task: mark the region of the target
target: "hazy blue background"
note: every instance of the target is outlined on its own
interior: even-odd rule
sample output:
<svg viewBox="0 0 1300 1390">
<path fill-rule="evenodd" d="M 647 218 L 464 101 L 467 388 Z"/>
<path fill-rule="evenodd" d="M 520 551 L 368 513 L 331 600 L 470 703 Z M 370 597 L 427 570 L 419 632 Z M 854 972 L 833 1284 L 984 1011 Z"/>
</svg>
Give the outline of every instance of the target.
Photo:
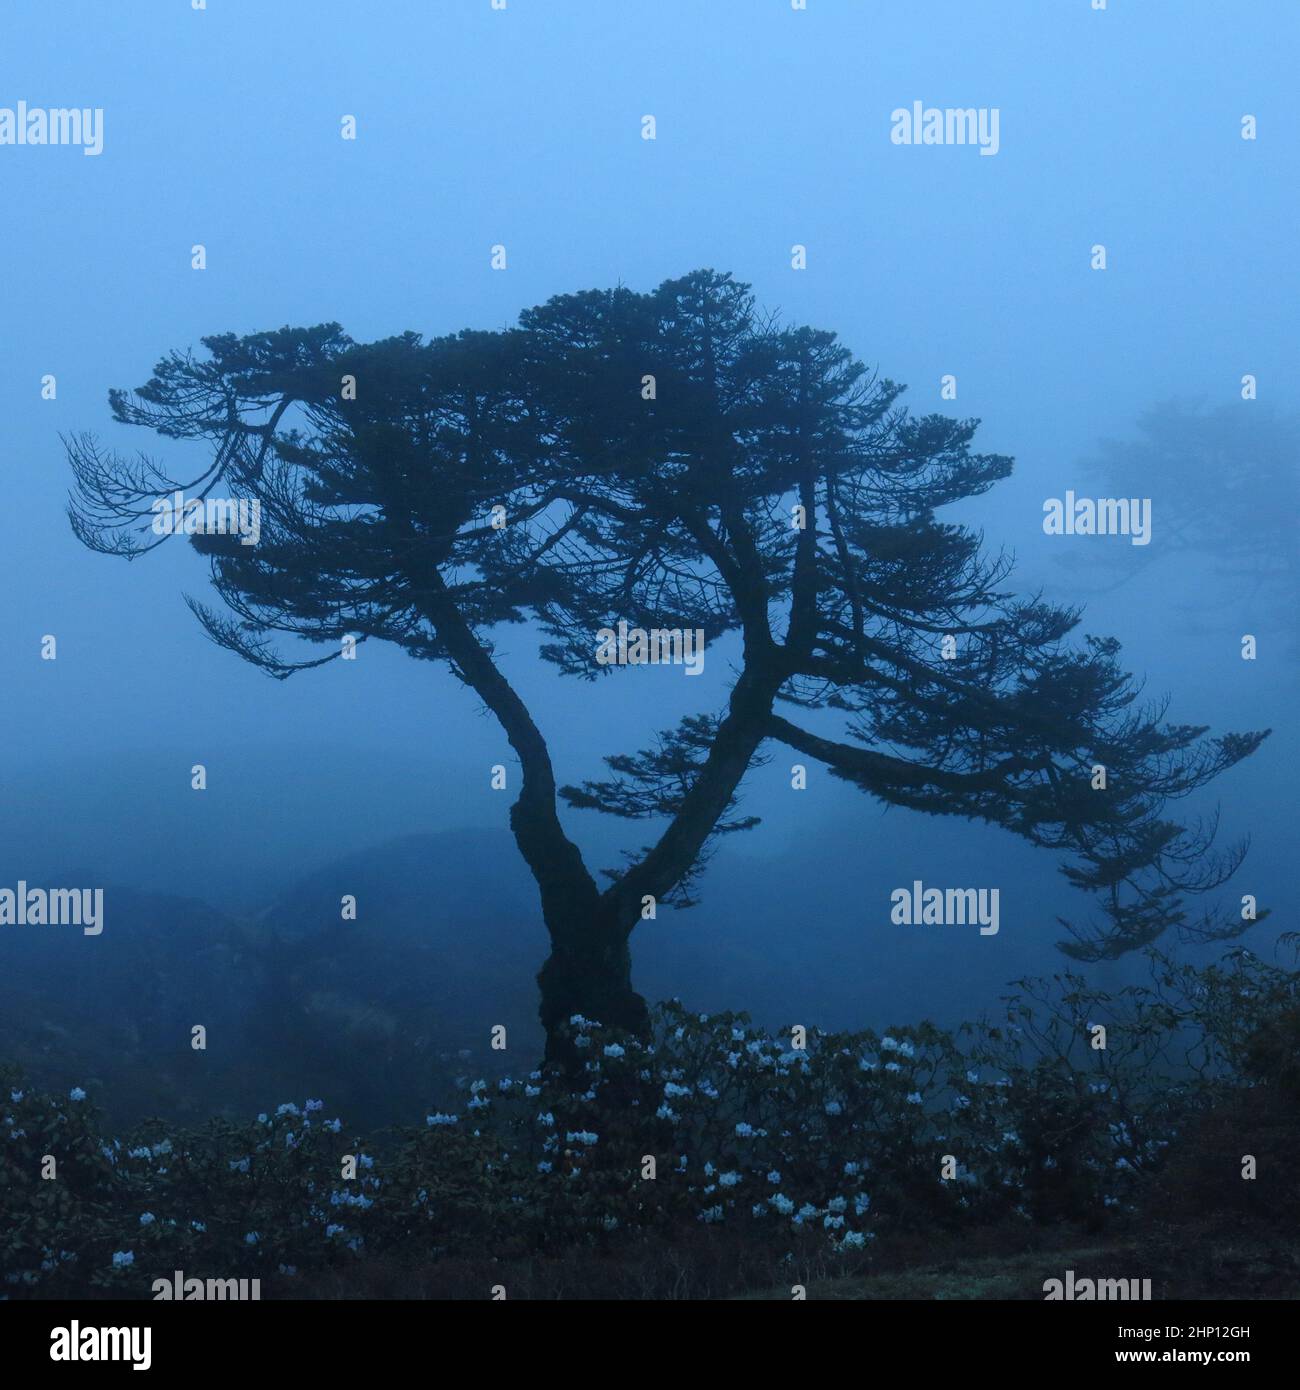
<svg viewBox="0 0 1300 1390">
<path fill-rule="evenodd" d="M 105 151 L 0 147 L 0 327 L 4 741 L 0 859 L 11 879 L 72 872 L 252 913 L 333 862 L 413 833 L 504 827 L 509 797 L 488 790 L 488 767 L 511 758 L 496 725 L 440 670 L 368 643 L 357 660 L 276 683 L 206 642 L 181 600 L 207 589 L 204 565 L 179 543 L 129 565 L 83 551 L 67 527 L 61 432 L 95 429 L 117 448 L 158 451 L 163 442 L 108 423 L 106 390 L 142 384 L 160 354 L 210 335 L 338 320 L 356 339 L 503 326 L 551 294 L 622 282 L 640 290 L 701 265 L 731 270 L 785 317 L 837 331 L 862 358 L 908 386 L 911 407 L 982 417 L 981 445 L 1018 458 L 1013 479 L 953 513 L 1020 556 L 1020 583 L 1067 602 L 1104 587 L 1104 541 L 1043 537 L 1042 500 L 1091 488 L 1079 461 L 1170 396 L 1247 411 L 1295 412 L 1299 7 L 1239 0 L 1115 0 L 1101 13 L 1084 0 L 879 4 L 774 0 L 533 0 L 347 4 L 341 0 L 103 4 L 7 0 L 0 58 L 0 104 L 103 106 Z M 994 831 L 883 810 L 813 769 L 808 791 L 790 793 L 784 754 L 749 779 L 746 808 L 766 824 L 723 848 L 699 909 L 641 929 L 641 984 L 736 1008 L 773 1000 L 859 1022 L 977 1012 L 1013 974 L 1054 963 L 1055 916 L 1084 906 L 1043 856 Z M 1221 589 L 1196 557 L 1181 557 L 1094 601 L 1084 628 L 1122 637 L 1128 663 L 1174 697 L 1171 718 L 1237 729 L 1278 726 L 1262 753 L 1215 786 L 1228 832 L 1252 831 L 1256 846 L 1233 890 L 1286 909 L 1293 893 L 1295 702 L 1283 649 L 1293 617 Z M 723 699 L 727 670 L 716 657 L 703 679 L 636 670 L 594 687 L 558 681 L 517 628 L 501 642 L 509 673 L 533 704 L 565 782 L 598 772 L 600 759 Z M 888 892 L 913 880 L 1002 887 L 1002 933 L 889 927 Z M 1000 108 L 1001 153 L 890 144 L 890 111 L 914 102 Z M 523 869 L 493 835 L 445 872 L 472 864 L 485 912 Z M 615 863 L 616 827 L 585 814 L 568 821 L 596 867 Z M 541 937 L 530 921 L 518 947 L 524 979 L 538 966 Z M 457 928 L 435 893 L 424 906 L 430 932 Z M 1239 660 L 1244 631 L 1260 636 L 1260 661 Z M 1258 376 L 1260 401 L 1239 401 L 1244 372 Z M 941 374 L 957 374 L 958 401 L 939 401 Z M 43 633 L 58 636 L 58 662 L 38 659 Z M 1107 245 L 1109 270 L 1089 270 L 1092 243 Z M 209 790 L 189 790 L 194 762 L 207 764 Z M 58 401 L 40 400 L 42 374 L 58 376 Z M 1240 139 L 1242 114 L 1258 116 L 1259 140 Z M 791 271 L 792 244 L 808 246 L 808 270 Z M 488 267 L 496 242 L 507 245 L 509 270 Z M 356 115 L 358 140 L 340 139 L 342 115 Z M 657 141 L 639 138 L 643 114 L 657 117 Z M 113 950 L 112 915 L 104 935 L 81 950 Z M 207 271 L 189 269 L 196 242 L 207 246 Z"/>
</svg>

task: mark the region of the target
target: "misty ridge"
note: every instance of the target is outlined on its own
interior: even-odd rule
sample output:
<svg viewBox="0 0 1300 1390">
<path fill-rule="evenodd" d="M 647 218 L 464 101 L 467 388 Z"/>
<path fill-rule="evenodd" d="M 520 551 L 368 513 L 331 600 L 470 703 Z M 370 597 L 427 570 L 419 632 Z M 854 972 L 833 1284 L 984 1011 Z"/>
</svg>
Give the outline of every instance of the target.
<svg viewBox="0 0 1300 1390">
<path fill-rule="evenodd" d="M 109 882 L 105 897 L 110 949 L 94 954 L 65 929 L 29 926 L 7 934 L 8 969 L 0 980 L 0 1054 L 21 1058 L 33 1079 L 55 1087 L 92 1083 L 115 1121 L 129 1124 L 154 1114 L 179 1121 L 258 1110 L 271 1095 L 326 1094 L 359 1125 L 397 1124 L 434 1099 L 450 1105 L 459 1077 L 508 1071 L 509 1061 L 485 1046 L 493 1025 L 503 1025 L 518 1047 L 543 1051 L 534 980 L 548 943 L 531 904 L 532 883 L 505 830 L 460 830 L 412 835 L 354 852 L 282 883 L 259 909 Z M 882 865 L 847 893 L 836 877 L 854 845 L 825 826 L 815 839 L 751 858 L 721 853 L 709 876 L 728 909 L 668 915 L 634 947 L 634 967 L 647 995 L 717 1012 L 740 1000 L 759 1023 L 777 1031 L 796 1018 L 834 1029 L 900 1023 L 900 992 L 918 1013 L 954 1028 L 995 998 L 1014 973 L 1057 969 L 1035 905 L 1055 888 L 1051 874 L 1030 860 L 998 878 L 1018 899 L 1007 910 L 1014 949 L 991 959 L 959 931 L 897 944 L 889 859 L 977 872 L 982 859 L 955 834 L 919 853 L 894 824 L 881 827 Z M 103 882 L 99 870 L 65 863 L 29 876 L 33 883 Z M 200 1016 L 221 1046 L 218 1054 L 194 1054 L 188 1027 Z M 1118 984 L 1135 974 L 1121 965 L 1101 966 L 1102 978 Z M 800 903 L 793 912 L 774 888 L 797 883 Z M 356 896 L 357 920 L 339 920 L 343 896 Z"/>
</svg>

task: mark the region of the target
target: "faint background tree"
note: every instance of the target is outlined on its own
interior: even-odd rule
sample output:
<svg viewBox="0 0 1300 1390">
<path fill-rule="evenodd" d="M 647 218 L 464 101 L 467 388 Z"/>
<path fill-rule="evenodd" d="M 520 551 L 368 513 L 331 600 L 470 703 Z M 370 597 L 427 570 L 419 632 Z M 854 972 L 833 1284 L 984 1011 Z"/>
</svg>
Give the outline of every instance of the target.
<svg viewBox="0 0 1300 1390">
<path fill-rule="evenodd" d="M 1253 401 L 1210 409 L 1191 401 L 1170 401 L 1154 407 L 1138 419 L 1134 438 L 1104 441 L 1082 465 L 1103 496 L 1151 498 L 1154 540 L 1146 546 L 1111 546 L 1087 556 L 1088 570 L 1104 564 L 1111 573 L 1101 586 L 1105 592 L 1126 585 L 1139 575 L 1181 562 L 1193 580 L 1185 605 L 1198 610 L 1233 603 L 1253 606 L 1296 638 L 1295 613 L 1300 590 L 1300 549 L 1295 540 L 1300 507 L 1300 419 Z M 1082 569 L 1083 561 L 1076 553 L 1064 562 Z"/>
</svg>

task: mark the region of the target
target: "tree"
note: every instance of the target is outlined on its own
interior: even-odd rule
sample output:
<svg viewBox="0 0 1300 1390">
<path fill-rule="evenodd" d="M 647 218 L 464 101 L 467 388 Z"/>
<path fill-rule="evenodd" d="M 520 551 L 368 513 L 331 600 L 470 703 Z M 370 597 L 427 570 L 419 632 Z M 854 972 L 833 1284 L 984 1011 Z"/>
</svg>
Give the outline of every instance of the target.
<svg viewBox="0 0 1300 1390">
<path fill-rule="evenodd" d="M 1179 558 L 1212 582 L 1192 588 L 1186 598 L 1192 621 L 1208 607 L 1234 603 L 1248 606 L 1264 620 L 1279 624 L 1289 635 L 1300 571 L 1293 535 L 1300 494 L 1294 462 L 1300 419 L 1256 402 L 1239 402 L 1207 411 L 1195 402 L 1173 400 L 1158 405 L 1139 416 L 1132 439 L 1103 441 L 1084 466 L 1107 496 L 1150 498 L 1160 544 L 1110 547 L 1088 561 L 1090 569 L 1104 561 L 1113 572 L 1107 588 L 1116 588 L 1163 561 Z"/>
<path fill-rule="evenodd" d="M 498 719 L 523 769 L 510 826 L 537 884 L 552 950 L 538 977 L 550 1058 L 561 1057 L 556 1027 L 576 1013 L 642 1032 L 648 1013 L 630 978 L 629 938 L 647 901 L 685 905 L 716 838 L 757 823 L 736 813 L 740 783 L 766 745 L 786 745 L 889 804 L 982 820 L 1069 855 L 1063 873 L 1100 901 L 1099 922 L 1067 925 L 1075 957 L 1116 957 L 1173 927 L 1200 938 L 1235 934 L 1242 925 L 1209 912 L 1191 922 L 1184 897 L 1221 884 L 1245 850 L 1211 853 L 1214 828 L 1166 820 L 1164 808 L 1255 750 L 1265 733 L 1207 737 L 1204 727 L 1163 724 L 1164 705 L 1144 709 L 1108 638 L 1066 646 L 1080 614 L 1002 592 L 1010 561 L 980 556 L 980 538 L 934 514 L 1009 475 L 1011 459 L 971 451 L 976 422 L 907 414 L 897 384 L 869 372 L 828 332 L 786 327 L 758 313 L 747 285 L 701 270 L 641 295 L 623 288 L 555 297 L 507 331 L 354 343 L 337 325 L 205 338 L 206 358 L 172 352 L 139 391 L 109 393 L 114 419 L 210 448 L 206 469 L 185 483 L 148 458 L 121 459 L 84 434 L 66 442 L 76 481 L 69 516 L 86 545 L 130 558 L 162 541 L 148 529 L 159 496 L 213 497 L 218 486 L 261 503 L 261 539 L 195 532 L 222 609 L 187 600 L 213 640 L 278 678 L 336 659 L 346 636 L 395 642 L 416 658 L 443 661 Z M 703 630 L 710 644 L 734 634 L 743 655 L 724 710 L 692 716 L 644 751 L 608 757 L 609 778 L 559 786 L 543 733 L 494 658 L 493 632 L 506 623 L 536 622 L 546 637 L 541 653 L 564 677 L 626 679 L 597 661 L 598 633 L 624 619 L 632 629 Z M 663 824 L 657 839 L 599 885 L 561 821 L 560 804 Z M 296 660 L 272 644 L 281 633 L 335 650 Z M 1108 791 L 1092 789 L 1093 765 L 1106 767 Z"/>
</svg>

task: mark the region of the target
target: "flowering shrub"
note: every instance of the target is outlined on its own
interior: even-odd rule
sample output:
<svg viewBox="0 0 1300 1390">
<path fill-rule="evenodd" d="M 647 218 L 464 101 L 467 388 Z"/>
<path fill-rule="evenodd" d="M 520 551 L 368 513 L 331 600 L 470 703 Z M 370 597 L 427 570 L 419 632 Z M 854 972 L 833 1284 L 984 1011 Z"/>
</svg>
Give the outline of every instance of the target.
<svg viewBox="0 0 1300 1390">
<path fill-rule="evenodd" d="M 151 1280 L 173 1273 L 224 1278 L 295 1275 L 384 1254 L 427 1260 L 468 1253 L 502 1258 L 571 1246 L 610 1250 L 641 1235 L 724 1227 L 780 1258 L 797 1246 L 851 1259 L 883 1233 L 994 1221 L 1100 1220 L 1134 1202 L 1189 1118 L 1235 1088 L 1294 1086 L 1294 1050 L 1286 1045 L 1300 978 L 1239 950 L 1208 970 L 1175 965 L 1151 952 L 1151 983 L 1104 996 L 1073 975 L 1020 983 L 1002 1023 L 970 1025 L 956 1036 L 926 1024 L 879 1033 L 759 1032 L 743 1014 L 693 1015 L 674 1001 L 657 1009 L 653 1041 L 617 1035 L 577 1016 L 569 1024 L 579 1075 L 528 1074 L 466 1084 L 458 1110 L 429 1112 L 421 1125 L 363 1141 L 315 1100 L 283 1104 L 243 1125 L 215 1121 L 199 1132 L 171 1133 L 156 1120 L 124 1139 L 104 1137 L 85 1091 L 40 1095 L 12 1072 L 0 1077 L 0 1295 L 96 1292 L 149 1297 Z M 1095 1047 L 1095 1024 L 1106 1027 L 1106 1047 Z"/>
</svg>

